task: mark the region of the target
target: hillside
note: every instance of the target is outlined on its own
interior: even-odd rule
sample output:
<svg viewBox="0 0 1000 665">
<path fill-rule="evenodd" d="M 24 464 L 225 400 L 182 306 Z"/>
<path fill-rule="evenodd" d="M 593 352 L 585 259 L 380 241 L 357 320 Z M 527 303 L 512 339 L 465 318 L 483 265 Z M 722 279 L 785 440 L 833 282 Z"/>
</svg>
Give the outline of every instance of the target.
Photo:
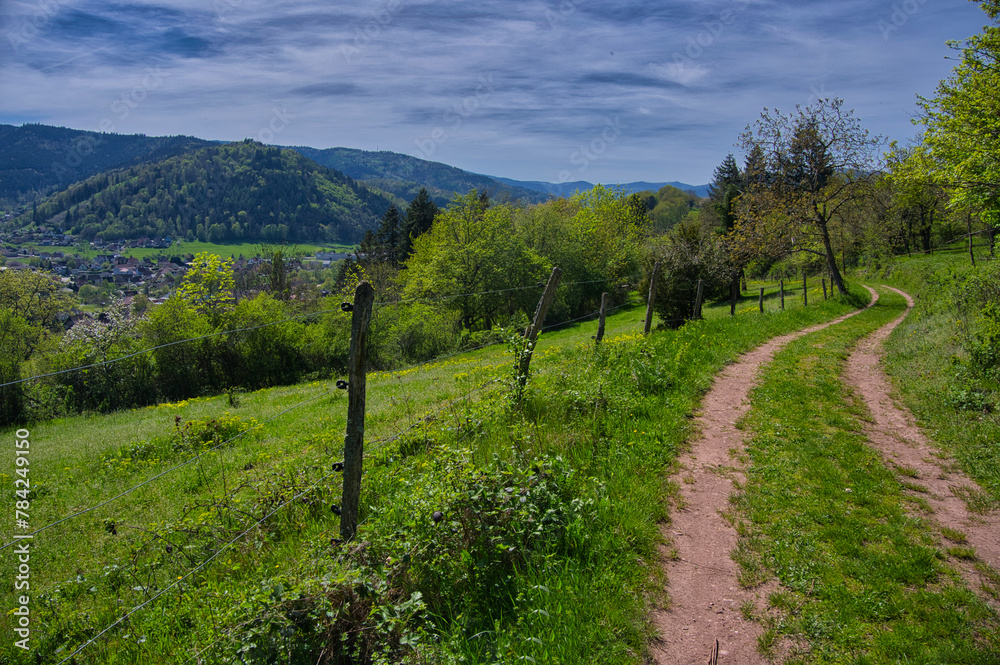
<svg viewBox="0 0 1000 665">
<path fill-rule="evenodd" d="M 36 124 L 26 124 L 22 126 L 0 125 L 0 202 L 16 203 L 20 200 L 36 198 L 35 193 L 43 195 L 72 183 L 109 170 L 158 161 L 215 144 L 209 141 L 187 136 L 155 137 L 102 133 Z"/>
<path fill-rule="evenodd" d="M 300 146 L 288 146 L 292 149 L 324 166 L 338 170 L 361 182 L 409 201 L 417 195 L 421 188 L 426 188 L 437 205 L 443 206 L 450 202 L 455 193 L 464 194 L 473 189 L 489 192 L 494 199 L 522 199 L 532 202 L 544 201 L 549 197 L 548 193 L 522 186 L 515 181 L 471 173 L 446 164 L 419 159 L 408 155 L 387 151 L 376 152 L 345 148 L 318 149 Z"/>
<path fill-rule="evenodd" d="M 585 181 L 576 181 L 560 183 L 555 183 L 539 181 L 522 181 L 497 176 L 496 180 L 514 186 L 520 187 L 558 197 L 569 196 L 578 191 L 585 191 L 593 188 L 595 184 Z M 624 190 L 629 193 L 638 193 L 644 191 L 656 191 L 668 186 L 681 190 L 682 192 L 693 191 L 700 197 L 707 197 L 709 185 L 691 185 L 677 181 L 665 182 L 651 182 L 640 181 L 636 182 L 615 184 L 611 183 L 602 183 L 608 186 L 615 186 Z"/>
<path fill-rule="evenodd" d="M 209 147 L 153 163 L 93 176 L 56 194 L 14 222 L 20 228 L 32 221 L 62 229 L 89 240 L 99 236 L 105 240 L 166 236 L 216 242 L 258 239 L 270 242 L 356 242 L 368 228 L 373 228 L 390 205 L 399 202 L 380 192 L 373 192 L 342 173 L 320 166 L 294 151 L 269 147 L 250 141 Z"/>
</svg>

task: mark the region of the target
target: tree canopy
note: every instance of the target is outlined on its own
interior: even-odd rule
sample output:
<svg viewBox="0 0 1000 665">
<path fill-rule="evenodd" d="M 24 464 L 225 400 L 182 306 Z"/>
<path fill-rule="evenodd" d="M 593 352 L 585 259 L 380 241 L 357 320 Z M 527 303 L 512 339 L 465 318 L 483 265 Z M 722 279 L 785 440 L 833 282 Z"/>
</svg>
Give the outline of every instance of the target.
<svg viewBox="0 0 1000 665">
<path fill-rule="evenodd" d="M 738 201 L 738 218 L 730 238 L 736 264 L 743 265 L 761 257 L 777 258 L 795 252 L 810 252 L 824 257 L 827 269 L 839 292 L 846 293 L 846 287 L 836 262 L 829 224 L 849 205 L 864 195 L 869 179 L 877 172 L 882 138 L 871 136 L 840 98 L 819 100 L 788 115 L 765 109 L 757 122 L 749 126 L 741 136 L 741 143 L 748 156 L 744 192 Z"/>
<path fill-rule="evenodd" d="M 981 210 L 993 229 L 1000 220 L 1000 86 L 1000 0 L 975 0 L 994 23 L 965 41 L 950 44 L 959 54 L 958 62 L 950 77 L 940 82 L 933 98 L 920 98 L 920 115 L 917 122 L 924 127 L 922 143 L 914 149 L 910 168 L 916 175 L 945 189 L 949 194 L 952 207 Z"/>
</svg>

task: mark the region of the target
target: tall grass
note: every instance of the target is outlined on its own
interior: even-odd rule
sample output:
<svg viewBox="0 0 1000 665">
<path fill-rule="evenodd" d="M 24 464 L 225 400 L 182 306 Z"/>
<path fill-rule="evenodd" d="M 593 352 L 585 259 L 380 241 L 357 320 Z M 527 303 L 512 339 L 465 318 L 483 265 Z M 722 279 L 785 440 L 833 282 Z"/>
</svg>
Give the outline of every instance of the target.
<svg viewBox="0 0 1000 665">
<path fill-rule="evenodd" d="M 605 662 L 642 663 L 648 638 L 647 605 L 662 593 L 655 550 L 672 487 L 666 478 L 691 434 L 690 417 L 715 374 L 725 363 L 768 338 L 851 310 L 849 302 L 816 299 L 813 306 L 780 312 L 713 315 L 674 331 L 640 335 L 642 309 L 623 310 L 610 319 L 606 343 L 594 350 L 595 321 L 542 335 L 533 363 L 533 376 L 523 403 L 512 401 L 510 356 L 495 347 L 407 370 L 373 375 L 369 381 L 366 469 L 359 536 L 354 543 L 338 543 L 339 475 L 330 476 L 330 463 L 340 459 L 346 398 L 325 382 L 196 400 L 101 416 L 82 416 L 44 423 L 32 428 L 32 528 L 72 515 L 185 460 L 196 459 L 125 497 L 38 534 L 32 544 L 32 654 L 0 642 L 0 662 L 59 662 L 131 608 L 152 601 L 74 656 L 78 663 L 275 662 Z M 15 563 L 10 547 L 0 554 L 5 571 Z M 261 426 L 226 444 L 229 432 Z M 16 600 L 8 586 L 2 602 L 13 608 Z M 14 617 L 6 615 L 2 630 L 9 635 Z M 11 515 L 4 515 L 5 533 L 13 533 Z"/>
</svg>

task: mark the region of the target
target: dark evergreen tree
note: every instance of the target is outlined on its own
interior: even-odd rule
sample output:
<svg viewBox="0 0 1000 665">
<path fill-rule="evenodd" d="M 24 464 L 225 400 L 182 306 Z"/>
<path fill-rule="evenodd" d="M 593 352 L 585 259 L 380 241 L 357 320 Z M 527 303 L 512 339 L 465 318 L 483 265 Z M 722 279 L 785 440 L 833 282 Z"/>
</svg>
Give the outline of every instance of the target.
<svg viewBox="0 0 1000 665">
<path fill-rule="evenodd" d="M 378 261 L 390 262 L 394 265 L 400 263 L 401 240 L 404 224 L 402 216 L 394 204 L 389 209 L 382 218 L 378 229 L 374 237 L 375 247 L 373 248 L 374 254 L 371 258 Z"/>
<path fill-rule="evenodd" d="M 413 240 L 424 233 L 429 231 L 438 212 L 438 208 L 425 188 L 422 188 L 418 194 L 409 205 L 400 239 L 400 249 L 398 255 L 401 261 L 406 259 L 411 253 Z"/>
<path fill-rule="evenodd" d="M 713 180 L 708 192 L 711 205 L 718 217 L 725 232 L 731 231 L 737 218 L 734 210 L 734 201 L 739 196 L 742 186 L 743 176 L 731 152 L 715 170 Z"/>
</svg>

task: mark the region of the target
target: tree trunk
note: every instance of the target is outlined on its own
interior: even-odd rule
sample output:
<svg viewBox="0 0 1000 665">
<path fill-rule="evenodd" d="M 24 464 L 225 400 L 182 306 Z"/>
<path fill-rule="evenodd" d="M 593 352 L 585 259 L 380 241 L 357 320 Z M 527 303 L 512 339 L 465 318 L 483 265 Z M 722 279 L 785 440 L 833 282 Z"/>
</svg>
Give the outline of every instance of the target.
<svg viewBox="0 0 1000 665">
<path fill-rule="evenodd" d="M 828 229 L 827 223 L 824 221 L 817 224 L 821 229 L 827 264 L 830 273 L 832 282 L 840 294 L 846 295 L 847 291 L 839 268 L 837 264 Z"/>
</svg>

